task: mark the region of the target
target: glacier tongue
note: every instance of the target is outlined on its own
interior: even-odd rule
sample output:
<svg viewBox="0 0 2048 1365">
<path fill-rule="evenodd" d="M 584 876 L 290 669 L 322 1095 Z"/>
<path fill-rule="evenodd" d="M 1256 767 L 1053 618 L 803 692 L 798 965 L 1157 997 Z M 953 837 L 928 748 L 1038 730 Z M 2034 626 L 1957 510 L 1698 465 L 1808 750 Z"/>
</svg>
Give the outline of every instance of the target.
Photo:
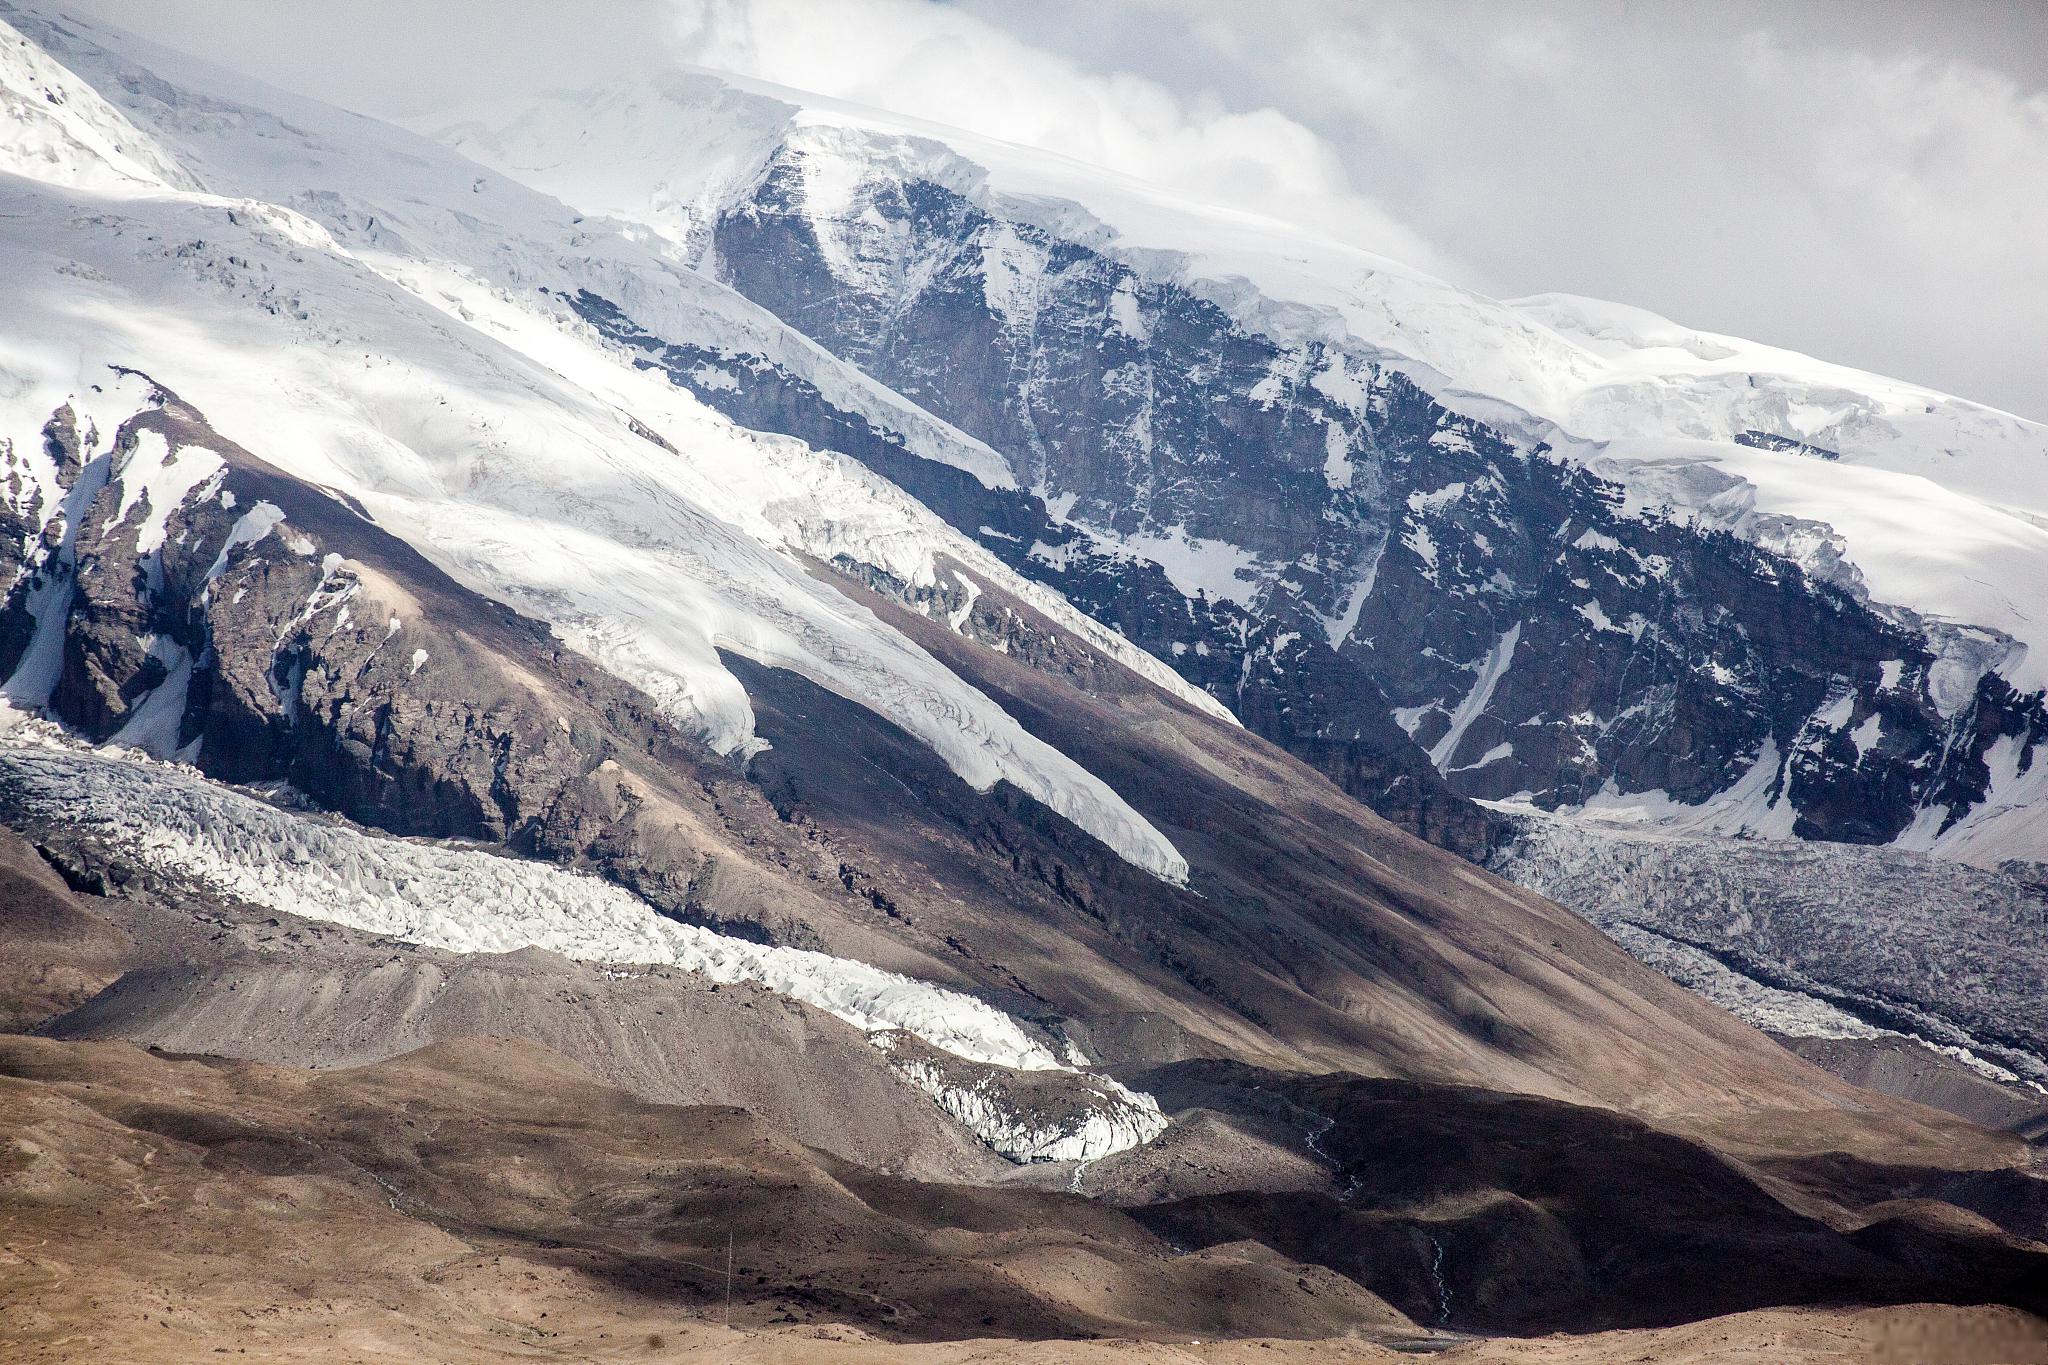
<svg viewBox="0 0 2048 1365">
<path fill-rule="evenodd" d="M 1984 1074 L 2048 1085 L 2048 1021 L 2038 988 L 2048 956 L 2038 871 L 2023 863 L 1984 869 L 1897 848 L 1792 841 L 1784 835 L 1730 839 L 1717 832 L 1583 814 L 1569 815 L 1503 807 L 1517 833 L 1490 861 L 1491 870 L 1585 915 L 1640 959 L 1751 1022 L 1793 1036 L 1838 1037 L 1909 1036 L 1956 1056 Z M 1764 814 L 1756 797 L 1723 815 Z"/>
<path fill-rule="evenodd" d="M 664 918 L 628 892 L 599 878 L 482 850 L 377 837 L 339 822 L 290 812 L 203 779 L 190 770 L 111 750 L 90 753 L 40 739 L 31 725 L 0 737 L 0 780 L 15 807 L 31 817 L 55 819 L 122 854 L 256 906 L 456 953 L 504 953 L 535 947 L 590 962 L 673 965 L 723 983 L 753 983 L 813 1006 L 863 1030 L 884 1051 L 894 1054 L 904 1033 L 930 1046 L 929 1057 L 1015 1071 L 1072 1073 L 1081 1106 L 1055 1118 L 1028 1122 L 997 1101 L 990 1070 L 963 1085 L 946 1065 L 901 1063 L 895 1068 L 996 1150 L 1019 1161 L 1096 1157 L 1148 1141 L 1166 1126 L 1155 1102 L 1102 1077 L 1079 1074 L 1012 1017 L 971 996 L 827 953 L 755 943 Z"/>
</svg>

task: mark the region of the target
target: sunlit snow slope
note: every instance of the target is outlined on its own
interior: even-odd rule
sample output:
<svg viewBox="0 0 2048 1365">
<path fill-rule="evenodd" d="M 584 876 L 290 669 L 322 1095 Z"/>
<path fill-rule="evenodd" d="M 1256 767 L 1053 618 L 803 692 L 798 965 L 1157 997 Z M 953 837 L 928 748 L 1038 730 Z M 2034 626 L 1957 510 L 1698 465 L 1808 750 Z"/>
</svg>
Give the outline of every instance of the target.
<svg viewBox="0 0 2048 1365">
<path fill-rule="evenodd" d="M 748 698 L 717 658 L 721 648 L 794 670 L 881 713 L 930 746 L 978 789 L 1006 779 L 1162 878 L 1186 875 L 1180 853 L 1101 781 L 1029 734 L 993 703 L 808 572 L 802 554 L 874 566 L 905 582 L 930 582 L 939 553 L 1008 584 L 1011 574 L 890 486 L 845 460 L 742 431 L 602 345 L 556 297 L 597 279 L 662 314 L 778 343 L 934 457 L 974 468 L 988 453 L 767 326 L 744 303 L 552 202 L 389 129 L 266 91 L 290 116 L 234 102 L 235 80 L 203 71 L 174 86 L 183 59 L 152 50 L 146 69 L 61 25 L 15 16 L 41 43 L 129 103 L 126 113 L 7 30 L 0 76 L 19 102 L 57 95 L 66 114 L 0 184 L 10 308 L 0 340 L 0 431 L 31 480 L 54 486 L 38 463 L 40 426 L 67 400 L 89 409 L 117 366 L 141 370 L 206 411 L 223 433 L 273 452 L 292 474 L 348 495 L 462 581 L 551 623 L 563 638 L 643 690 L 722 752 L 755 747 Z M 1158 682 L 1172 674 L 1042 591 L 1024 591 Z"/>
</svg>

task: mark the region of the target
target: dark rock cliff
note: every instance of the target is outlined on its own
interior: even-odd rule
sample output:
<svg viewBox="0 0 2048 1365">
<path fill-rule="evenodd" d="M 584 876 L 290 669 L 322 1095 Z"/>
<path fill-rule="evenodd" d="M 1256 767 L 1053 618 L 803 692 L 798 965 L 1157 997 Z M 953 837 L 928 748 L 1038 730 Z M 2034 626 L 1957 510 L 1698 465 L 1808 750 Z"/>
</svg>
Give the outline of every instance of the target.
<svg viewBox="0 0 2048 1365">
<path fill-rule="evenodd" d="M 1881 612 L 1734 536 L 1623 508 L 1619 489 L 1485 423 L 1453 414 L 1376 357 L 1247 331 L 1211 302 L 1025 221 L 1004 219 L 940 185 L 876 174 L 832 220 L 812 215 L 799 152 L 786 152 L 714 232 L 712 260 L 726 282 L 836 353 L 1006 455 L 1023 490 L 989 491 L 968 475 L 921 459 L 762 358 L 664 342 L 594 295 L 575 301 L 588 320 L 735 420 L 844 451 L 903 486 L 1019 569 L 1054 586 L 1230 706 L 1246 722 L 1402 824 L 1468 856 L 1482 856 L 1499 831 L 1469 796 L 1572 805 L 1606 789 L 1699 803 L 1736 787 L 1802 837 L 1878 843 L 1896 837 L 1926 805 L 1958 817 L 1987 793 L 1985 754 L 2002 734 L 2021 738 L 2023 771 L 2048 727 L 2048 709 L 1986 674 L 1973 704 L 1945 714 L 1928 685 L 1940 642 L 1904 613 Z M 1192 551 L 1210 562 L 1176 580 L 1159 566 Z"/>
</svg>

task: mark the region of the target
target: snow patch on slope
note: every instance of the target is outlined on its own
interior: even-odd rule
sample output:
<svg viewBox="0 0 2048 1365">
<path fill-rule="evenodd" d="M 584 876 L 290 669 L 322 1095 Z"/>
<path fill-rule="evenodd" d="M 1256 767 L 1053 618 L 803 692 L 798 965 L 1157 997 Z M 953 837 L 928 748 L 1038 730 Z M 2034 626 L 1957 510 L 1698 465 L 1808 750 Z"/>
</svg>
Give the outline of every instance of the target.
<svg viewBox="0 0 2048 1365">
<path fill-rule="evenodd" d="M 1212 601 L 1229 601 L 1248 608 L 1264 585 L 1256 555 L 1228 542 L 1192 536 L 1179 526 L 1153 533 L 1122 535 L 1089 527 L 1090 532 L 1107 552 L 1143 559 L 1158 565 L 1179 592 L 1188 597 L 1205 596 Z"/>
<path fill-rule="evenodd" d="M 2031 765 L 2022 770 L 2025 753 L 2019 735 L 2001 736 L 1984 756 L 1991 780 L 1985 799 L 1951 825 L 1945 807 L 1925 808 L 1894 844 L 1901 849 L 1925 851 L 1990 869 L 2012 859 L 2048 865 L 2048 750 L 2048 743 L 2034 746 Z"/>
<path fill-rule="evenodd" d="M 1457 754 L 1470 727 L 1485 711 L 1499 682 L 1509 670 L 1521 634 L 1521 623 L 1517 622 L 1506 631 L 1476 666 L 1477 676 L 1471 689 L 1451 713 L 1448 730 L 1428 751 L 1430 762 L 1443 773 Z"/>
<path fill-rule="evenodd" d="M 1786 797 L 1782 778 L 1783 758 L 1775 737 L 1766 735 L 1753 762 L 1741 778 L 1705 802 L 1694 805 L 1673 800 L 1662 788 L 1622 794 L 1612 778 L 1596 793 L 1574 811 L 1612 821 L 1687 833 L 1711 833 L 1779 839 L 1789 839 L 1799 814 Z"/>
</svg>

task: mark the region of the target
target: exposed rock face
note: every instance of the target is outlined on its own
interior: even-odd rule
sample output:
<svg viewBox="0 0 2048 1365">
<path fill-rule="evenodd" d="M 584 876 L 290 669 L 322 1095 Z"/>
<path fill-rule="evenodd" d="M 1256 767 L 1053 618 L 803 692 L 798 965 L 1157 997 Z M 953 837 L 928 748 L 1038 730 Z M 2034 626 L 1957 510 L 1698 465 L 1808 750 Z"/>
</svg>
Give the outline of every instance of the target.
<svg viewBox="0 0 2048 1365">
<path fill-rule="evenodd" d="M 670 731 L 643 696 L 571 658 L 543 627 L 464 590 L 341 501 L 283 476 L 228 441 L 172 396 L 129 421 L 95 462 L 108 477 L 85 513 L 74 565 L 46 564 L 45 576 L 75 573 L 76 591 L 58 603 L 63 664 L 46 699 L 52 714 L 87 736 L 184 756 L 228 782 L 286 782 L 321 804 L 396 833 L 484 838 L 555 858 L 591 861 L 678 915 L 699 909 L 715 881 L 742 907 L 750 900 L 745 874 L 720 876 L 700 854 L 713 838 L 688 832 L 700 818 L 719 826 L 715 797 L 686 775 L 657 794 L 631 768 L 693 775 L 745 792 L 729 767 Z M 217 466 L 173 507 L 154 508 L 136 487 L 199 450 Z M 25 640 L 35 632 L 37 597 L 22 590 L 8 604 L 9 639 Z M 755 935 L 768 932 L 742 908 L 736 915 Z M 757 798 L 757 818 L 775 821 Z"/>
<path fill-rule="evenodd" d="M 1315 678 L 1293 678 L 1285 703 L 1273 691 L 1287 676 L 1280 668 L 1253 678 L 1242 665 L 1247 640 L 1279 640 L 1288 632 L 1260 623 L 1230 600 L 1188 596 L 1157 564 L 1118 553 L 1113 544 L 1050 514 L 1041 496 L 1013 489 L 991 489 L 963 470 L 918 456 L 866 419 L 832 405 L 810 384 L 758 355 L 725 353 L 698 345 L 669 342 L 644 331 L 612 303 L 587 292 L 573 301 L 579 313 L 609 337 L 631 346 L 678 384 L 741 425 L 787 435 L 850 455 L 887 477 L 1021 571 L 1050 585 L 1229 704 L 1254 729 L 1288 745 L 1399 823 L 1446 847 L 1481 858 L 1495 843 L 1495 830 L 1484 810 L 1455 793 L 1390 718 L 1392 705 L 1369 679 L 1359 678 L 1357 696 L 1313 694 Z M 1298 704 L 1333 738 L 1308 735 L 1291 715 Z M 1295 636 L 1281 647 L 1298 646 L 1314 665 L 1323 659 Z"/>
<path fill-rule="evenodd" d="M 1248 725 L 1309 761 L 1388 815 L 1448 846 L 1482 857 L 1498 832 L 1449 793 L 1570 806 L 1610 789 L 1698 803 L 1733 792 L 1755 798 L 1751 822 L 1802 837 L 1885 843 L 1930 807 L 1949 823 L 1983 800 L 1992 783 L 1986 757 L 2003 738 L 2019 743 L 2025 772 L 2048 725 L 2040 695 L 2018 696 L 1993 674 L 1970 673 L 1975 696 L 1958 701 L 1938 666 L 1954 641 L 1902 613 L 1869 609 L 1852 578 L 1838 587 L 1728 534 L 1633 514 L 1618 488 L 1486 424 L 1451 414 L 1368 353 L 1248 332 L 1208 301 L 1028 222 L 1000 217 L 946 187 L 880 167 L 828 216 L 813 211 L 803 150 L 784 148 L 749 197 L 715 225 L 710 261 L 728 283 L 839 354 L 1005 454 L 1026 493 L 989 493 L 955 471 L 925 467 L 756 357 L 664 343 L 594 296 L 578 301 L 586 316 L 739 422 L 829 442 L 895 479 L 1021 570 L 1054 585 L 1231 706 Z"/>
</svg>

